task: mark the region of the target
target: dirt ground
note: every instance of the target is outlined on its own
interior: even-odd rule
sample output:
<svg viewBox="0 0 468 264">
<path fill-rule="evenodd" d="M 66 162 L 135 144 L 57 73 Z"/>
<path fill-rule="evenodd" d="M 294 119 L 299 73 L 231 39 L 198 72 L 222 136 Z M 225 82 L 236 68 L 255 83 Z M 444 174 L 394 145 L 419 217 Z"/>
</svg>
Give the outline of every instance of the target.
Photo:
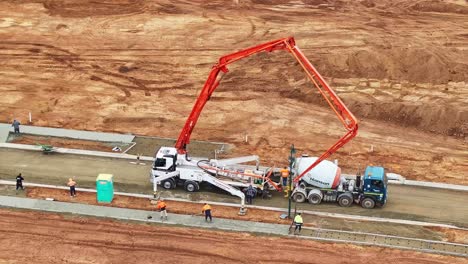
<svg viewBox="0 0 468 264">
<path fill-rule="evenodd" d="M 55 147 L 67 148 L 78 149 L 99 151 L 108 152 L 113 152 L 112 149 L 113 147 L 118 146 L 124 151 L 126 147 L 120 143 L 104 143 L 95 141 L 81 140 L 72 139 L 55 137 L 49 137 L 30 135 L 23 134 L 19 136 L 16 136 L 9 141 L 9 143 L 23 144 L 34 145 L 38 144 L 47 145 L 51 145 Z"/>
<path fill-rule="evenodd" d="M 18 211 L 0 209 L 0 241 L 2 248 L 1 263 L 23 263 L 28 262 L 43 263 L 209 263 L 372 263 L 376 258 L 383 262 L 402 263 L 438 264 L 447 263 L 465 263 L 467 259 L 382 248 L 326 243 L 304 240 L 253 235 L 245 233 L 234 233 L 188 228 L 118 222 L 109 220 L 60 215 L 49 213 Z"/>
<path fill-rule="evenodd" d="M 176 141 L 175 139 L 158 138 L 152 137 L 146 137 L 138 136 L 132 141 L 137 144 L 126 153 L 137 155 L 139 154 L 145 156 L 154 156 L 160 147 L 167 146 L 174 146 Z M 229 146 L 227 144 L 219 143 L 208 142 L 192 141 L 188 148 L 191 155 L 197 157 L 201 157 L 214 158 L 215 150 L 225 149 L 229 149 Z"/>
<path fill-rule="evenodd" d="M 263 42 L 291 35 L 295 37 L 298 45 L 360 120 L 359 136 L 331 158 L 338 158 L 345 171 L 354 172 L 368 164 L 381 165 L 410 179 L 467 184 L 468 160 L 467 144 L 468 118 L 468 51 L 467 2 L 459 0 L 427 1 L 342 0 L 262 1 L 251 0 L 229 1 L 125 1 L 32 1 L 1 1 L 0 6 L 0 73 L 2 77 L 0 108 L 2 121 L 11 121 L 14 117 L 26 124 L 28 112 L 32 112 L 34 125 L 140 134 L 176 138 L 184 123 L 212 65 L 222 55 Z M 267 165 L 282 165 L 286 163 L 290 145 L 295 144 L 301 154 L 318 155 L 329 147 L 344 132 L 333 113 L 322 105 L 321 101 L 289 54 L 276 52 L 246 59 L 233 65 L 206 106 L 194 131 L 193 139 L 226 142 L 236 146 L 229 155 L 259 154 Z"/>
<path fill-rule="evenodd" d="M 468 231 L 466 230 L 456 230 L 444 228 L 434 227 L 426 227 L 426 228 L 434 231 L 443 233 L 445 236 L 444 240 L 449 242 L 458 243 L 468 244 Z"/>
<path fill-rule="evenodd" d="M 177 138 L 211 67 L 222 55 L 270 40 L 292 35 L 302 50 L 360 120 L 359 136 L 330 158 L 338 159 L 345 172 L 352 173 L 368 164 L 384 166 L 388 171 L 401 174 L 409 179 L 468 184 L 468 28 L 466 22 L 468 3 L 461 0 L 422 1 L 346 0 L 328 0 L 152 1 L 146 0 L 82 1 L 28 0 L 30 1 L 0 1 L 0 94 L 0 121 L 9 122 L 16 118 L 25 123 L 31 111 L 34 125 L 115 132 L 172 138 Z M 0 263 L 115 263 L 119 262 L 160 263 L 272 263 L 362 263 L 379 261 L 397 263 L 465 263 L 464 259 L 387 249 L 332 244 L 281 238 L 173 227 L 155 226 L 0 209 L 0 243 L 2 247 Z M 226 156 L 258 154 L 267 166 L 280 166 L 286 163 L 290 145 L 294 143 L 300 154 L 319 155 L 344 133 L 333 113 L 325 107 L 289 54 L 276 52 L 246 59 L 232 66 L 203 112 L 192 138 L 198 140 L 225 142 L 235 147 Z M 441 230 L 449 241 L 465 241 L 467 234 Z M 180 207 L 198 214 L 199 207 Z M 79 195 L 78 199 L 91 203 L 93 199 Z M 124 205 L 135 201 L 120 201 L 115 204 Z M 266 219 L 278 220 L 267 214 Z"/>
</svg>

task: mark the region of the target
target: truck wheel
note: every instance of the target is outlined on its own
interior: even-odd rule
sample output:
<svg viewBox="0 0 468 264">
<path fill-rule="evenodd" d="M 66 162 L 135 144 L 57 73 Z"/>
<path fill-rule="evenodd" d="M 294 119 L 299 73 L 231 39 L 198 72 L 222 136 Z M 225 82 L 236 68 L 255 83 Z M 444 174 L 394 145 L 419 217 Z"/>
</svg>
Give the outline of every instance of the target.
<svg viewBox="0 0 468 264">
<path fill-rule="evenodd" d="M 171 189 L 175 187 L 175 183 L 173 179 L 168 179 L 164 181 L 161 184 L 164 189 Z"/>
<path fill-rule="evenodd" d="M 366 209 L 371 209 L 375 207 L 375 202 L 372 198 L 366 197 L 368 198 L 364 198 L 361 202 L 361 206 Z"/>
<path fill-rule="evenodd" d="M 184 187 L 186 191 L 191 192 L 195 192 L 199 190 L 199 186 L 197 182 L 193 181 L 187 181 L 184 183 Z"/>
<path fill-rule="evenodd" d="M 344 194 L 339 197 L 338 198 L 338 202 L 340 206 L 345 207 L 350 207 L 352 205 L 353 201 L 352 197 L 351 197 L 348 195 Z"/>
<path fill-rule="evenodd" d="M 305 202 L 306 198 L 306 197 L 303 193 L 299 192 L 297 192 L 293 194 L 292 197 L 293 200 L 298 203 L 302 203 Z"/>
<path fill-rule="evenodd" d="M 315 194 L 316 193 L 309 195 L 309 196 L 308 200 L 310 204 L 317 205 L 321 203 L 322 198 L 319 194 Z"/>
</svg>

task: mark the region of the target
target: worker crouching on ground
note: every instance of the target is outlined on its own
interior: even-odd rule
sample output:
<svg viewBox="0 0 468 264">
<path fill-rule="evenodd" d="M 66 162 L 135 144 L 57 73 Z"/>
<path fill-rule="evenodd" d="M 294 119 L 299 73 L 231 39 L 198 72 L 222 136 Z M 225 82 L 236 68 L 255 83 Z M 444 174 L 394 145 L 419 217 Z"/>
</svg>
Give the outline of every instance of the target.
<svg viewBox="0 0 468 264">
<path fill-rule="evenodd" d="M 24 178 L 23 178 L 21 173 L 19 173 L 17 177 L 16 175 L 16 191 L 20 189 L 21 187 L 21 190 L 24 190 L 23 184 Z"/>
<path fill-rule="evenodd" d="M 167 206 L 163 199 L 159 199 L 157 203 L 157 209 L 160 213 L 160 217 L 162 221 L 165 220 L 167 220 L 167 213 L 166 208 Z"/>
<path fill-rule="evenodd" d="M 297 235 L 295 234 L 300 234 L 302 227 L 303 223 L 303 219 L 302 218 L 301 213 L 299 213 L 295 216 L 294 220 L 295 226 L 294 234 Z"/>
<path fill-rule="evenodd" d="M 249 186 L 246 191 L 246 199 L 248 204 L 252 204 L 253 202 L 254 197 L 255 197 L 257 192 L 256 189 L 254 189 L 252 185 L 249 185 Z"/>
<path fill-rule="evenodd" d="M 211 223 L 212 222 L 212 218 L 211 211 L 212 209 L 210 205 L 206 203 L 205 203 L 202 209 L 202 213 L 204 213 L 205 217 L 205 221 L 208 222 L 208 217 Z"/>
<path fill-rule="evenodd" d="M 69 186 L 70 190 L 70 197 L 75 197 L 76 195 L 76 191 L 75 186 L 76 188 L 76 182 L 71 178 L 69 178 L 69 180 L 67 184 Z"/>
</svg>

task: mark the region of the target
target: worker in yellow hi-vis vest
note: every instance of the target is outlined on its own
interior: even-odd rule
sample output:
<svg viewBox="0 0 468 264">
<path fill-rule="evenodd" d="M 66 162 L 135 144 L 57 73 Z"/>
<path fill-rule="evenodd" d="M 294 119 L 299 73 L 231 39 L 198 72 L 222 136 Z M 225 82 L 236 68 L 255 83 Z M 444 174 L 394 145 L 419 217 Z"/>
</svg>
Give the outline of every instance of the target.
<svg viewBox="0 0 468 264">
<path fill-rule="evenodd" d="M 302 218 L 301 213 L 299 213 L 295 216 L 294 220 L 295 226 L 294 234 L 300 234 L 303 223 L 303 219 Z"/>
</svg>

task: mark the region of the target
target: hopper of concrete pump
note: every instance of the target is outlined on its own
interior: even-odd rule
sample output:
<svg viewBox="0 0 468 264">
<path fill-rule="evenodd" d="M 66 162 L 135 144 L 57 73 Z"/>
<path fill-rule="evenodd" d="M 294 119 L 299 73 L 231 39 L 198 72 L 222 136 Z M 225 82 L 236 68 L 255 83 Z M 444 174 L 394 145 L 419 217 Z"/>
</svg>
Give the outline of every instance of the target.
<svg viewBox="0 0 468 264">
<path fill-rule="evenodd" d="M 341 173 L 341 169 L 337 165 L 330 161 L 324 160 L 303 176 L 302 180 L 311 185 L 315 186 L 319 188 L 335 188 L 339 185 L 340 181 Z M 296 167 L 298 174 L 296 175 L 301 175 L 304 171 L 318 159 L 317 157 L 302 157 L 296 159 Z"/>
</svg>

